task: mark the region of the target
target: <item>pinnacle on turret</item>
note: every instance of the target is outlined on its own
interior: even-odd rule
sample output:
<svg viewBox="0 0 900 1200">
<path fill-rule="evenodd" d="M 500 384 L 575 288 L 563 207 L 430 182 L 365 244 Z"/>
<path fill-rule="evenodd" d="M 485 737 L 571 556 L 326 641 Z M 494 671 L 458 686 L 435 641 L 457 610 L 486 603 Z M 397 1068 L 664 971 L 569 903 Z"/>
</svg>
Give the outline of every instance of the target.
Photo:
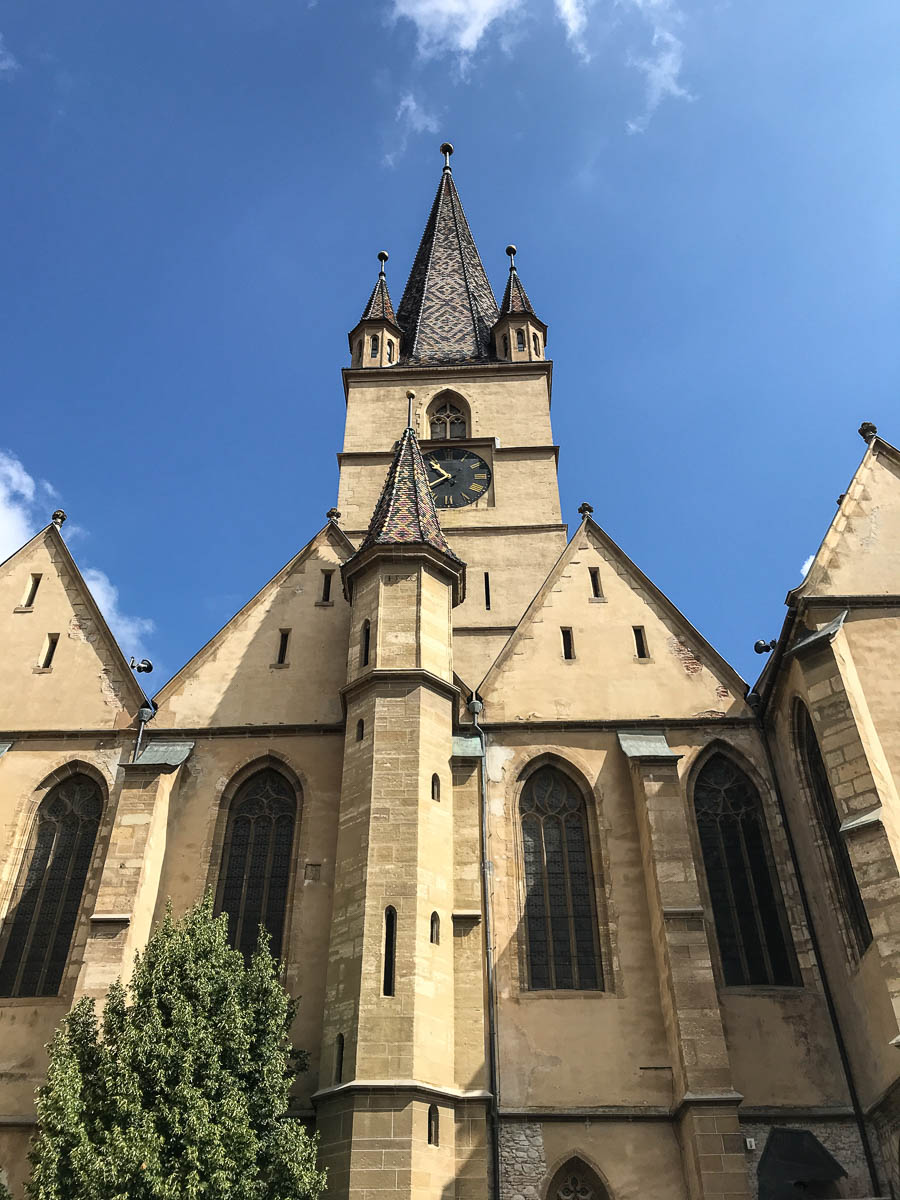
<svg viewBox="0 0 900 1200">
<path fill-rule="evenodd" d="M 378 255 L 380 270 L 375 286 L 359 322 L 349 335 L 349 340 L 353 367 L 373 367 L 392 366 L 398 361 L 401 334 L 386 282 L 385 265 L 389 258 L 388 252 L 381 250 Z"/>
<path fill-rule="evenodd" d="M 403 357 L 411 363 L 459 363 L 485 361 L 491 358 L 491 330 L 498 317 L 496 301 L 464 213 L 450 166 L 451 145 L 445 142 L 441 148 L 445 163 L 433 205 L 397 314 L 403 334 Z"/>
<path fill-rule="evenodd" d="M 361 317 L 361 321 L 373 320 L 378 321 L 388 321 L 396 326 L 396 318 L 386 282 L 385 264 L 389 258 L 388 252 L 381 250 L 378 255 L 378 259 L 381 265 L 377 281 L 366 307 Z"/>
<path fill-rule="evenodd" d="M 495 356 L 502 361 L 521 362 L 530 362 L 544 359 L 545 353 L 547 327 L 537 316 L 519 277 L 515 262 L 516 246 L 511 244 L 505 248 L 510 260 L 509 275 L 498 318 L 492 330 Z"/>
<path fill-rule="evenodd" d="M 511 244 L 506 247 L 506 253 L 510 258 L 509 276 L 500 309 L 500 315 L 515 314 L 525 314 L 536 315 L 534 309 L 520 280 L 515 263 L 516 246 Z"/>
</svg>

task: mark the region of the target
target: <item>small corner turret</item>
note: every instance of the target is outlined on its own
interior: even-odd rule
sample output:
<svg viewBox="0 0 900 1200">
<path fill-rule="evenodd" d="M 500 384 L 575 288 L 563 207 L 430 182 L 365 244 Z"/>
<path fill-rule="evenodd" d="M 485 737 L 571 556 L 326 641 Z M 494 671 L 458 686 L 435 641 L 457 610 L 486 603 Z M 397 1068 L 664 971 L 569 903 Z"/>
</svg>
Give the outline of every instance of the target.
<svg viewBox="0 0 900 1200">
<path fill-rule="evenodd" d="M 386 282 L 385 264 L 390 256 L 383 249 L 378 255 L 380 266 L 377 282 L 359 322 L 348 336 L 351 354 L 351 364 L 353 368 L 361 368 L 393 366 L 398 361 L 401 335 Z"/>
<path fill-rule="evenodd" d="M 508 362 L 524 362 L 543 361 L 545 357 L 547 327 L 537 316 L 519 277 L 515 262 L 516 246 L 511 244 L 505 248 L 510 260 L 509 276 L 498 319 L 492 330 L 494 353 L 498 360 Z"/>
</svg>

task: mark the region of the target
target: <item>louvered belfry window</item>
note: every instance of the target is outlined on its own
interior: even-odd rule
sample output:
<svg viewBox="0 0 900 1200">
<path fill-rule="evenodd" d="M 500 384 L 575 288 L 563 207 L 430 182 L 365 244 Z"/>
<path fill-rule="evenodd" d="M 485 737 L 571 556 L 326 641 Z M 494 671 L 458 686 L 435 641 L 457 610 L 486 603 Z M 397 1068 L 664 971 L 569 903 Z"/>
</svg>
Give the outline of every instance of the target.
<svg viewBox="0 0 900 1200">
<path fill-rule="evenodd" d="M 790 944 L 782 895 L 772 862 L 760 796 L 751 779 L 727 756 L 717 752 L 705 763 L 694 785 L 694 806 L 724 976 L 726 986 L 791 985 L 796 983 L 796 964 Z"/>
<path fill-rule="evenodd" d="M 294 789 L 277 770 L 267 767 L 251 776 L 237 791 L 229 812 L 215 911 L 228 913 L 229 942 L 246 956 L 251 955 L 257 946 L 259 925 L 263 925 L 270 935 L 272 955 L 281 955 L 297 804 Z"/>
<path fill-rule="evenodd" d="M 603 986 L 586 809 L 583 796 L 568 777 L 558 769 L 549 766 L 538 769 L 526 782 L 520 800 L 525 882 L 525 919 L 529 986 L 533 989 L 599 989 Z"/>
<path fill-rule="evenodd" d="M 53 996 L 59 991 L 80 909 L 103 808 L 103 797 L 100 786 L 85 774 L 75 774 L 55 786 L 41 802 L 0 939 L 4 951 L 0 963 L 0 996 Z"/>
</svg>

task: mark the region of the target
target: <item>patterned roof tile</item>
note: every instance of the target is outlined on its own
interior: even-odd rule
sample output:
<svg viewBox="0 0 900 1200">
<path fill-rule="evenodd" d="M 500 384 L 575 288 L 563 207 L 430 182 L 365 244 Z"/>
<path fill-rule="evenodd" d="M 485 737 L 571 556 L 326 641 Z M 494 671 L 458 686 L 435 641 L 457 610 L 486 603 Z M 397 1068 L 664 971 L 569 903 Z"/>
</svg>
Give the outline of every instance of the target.
<svg viewBox="0 0 900 1200">
<path fill-rule="evenodd" d="M 499 315 L 495 299 L 464 213 L 451 171 L 448 165 L 444 169 L 431 212 L 398 311 L 399 325 L 403 332 L 402 354 L 407 361 L 415 363 L 454 363 L 488 360 L 491 356 L 491 330 Z"/>
<path fill-rule="evenodd" d="M 360 321 L 373 320 L 381 320 L 389 322 L 397 326 L 397 321 L 389 293 L 384 270 L 381 270 L 375 286 Z"/>
<path fill-rule="evenodd" d="M 508 280 L 500 310 L 500 315 L 524 313 L 536 316 L 535 312 L 522 284 L 515 266 L 510 267 Z"/>
</svg>

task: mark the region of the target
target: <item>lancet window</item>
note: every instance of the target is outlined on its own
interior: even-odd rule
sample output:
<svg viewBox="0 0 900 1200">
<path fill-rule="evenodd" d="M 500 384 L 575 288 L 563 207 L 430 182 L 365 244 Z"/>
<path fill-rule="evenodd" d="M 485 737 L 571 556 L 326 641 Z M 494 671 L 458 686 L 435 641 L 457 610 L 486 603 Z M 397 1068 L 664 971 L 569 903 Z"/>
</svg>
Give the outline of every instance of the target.
<svg viewBox="0 0 900 1200">
<path fill-rule="evenodd" d="M 728 756 L 716 752 L 703 766 L 694 785 L 694 806 L 725 983 L 729 985 L 792 985 L 796 983 L 796 965 L 790 942 L 782 895 L 772 860 L 760 795 L 749 776 Z"/>
<path fill-rule="evenodd" d="M 586 808 L 583 795 L 566 774 L 554 767 L 545 766 L 532 773 L 519 798 L 524 862 L 526 947 L 529 986 L 534 989 L 600 989 L 603 985 Z"/>
<path fill-rule="evenodd" d="M 85 774 L 74 774 L 54 787 L 41 803 L 19 873 L 0 940 L 3 949 L 0 964 L 0 996 L 54 996 L 59 990 L 80 908 L 103 808 L 103 796 L 99 784 Z"/>
<path fill-rule="evenodd" d="M 451 440 L 462 439 L 467 436 L 467 422 L 466 415 L 461 407 L 447 396 L 439 397 L 429 412 L 429 422 L 430 438 L 436 440 Z"/>
<path fill-rule="evenodd" d="M 272 954 L 281 955 L 298 799 L 293 787 L 280 772 L 272 768 L 264 768 L 251 776 L 237 791 L 229 811 L 215 911 L 228 913 L 229 942 L 246 956 L 252 954 L 257 944 L 260 924 L 270 935 Z"/>
<path fill-rule="evenodd" d="M 803 703 L 798 702 L 795 713 L 797 741 L 807 783 L 811 795 L 835 889 L 858 953 L 862 954 L 872 941 L 872 932 L 846 844 L 840 829 L 840 820 L 826 769 L 810 714 Z"/>
</svg>

